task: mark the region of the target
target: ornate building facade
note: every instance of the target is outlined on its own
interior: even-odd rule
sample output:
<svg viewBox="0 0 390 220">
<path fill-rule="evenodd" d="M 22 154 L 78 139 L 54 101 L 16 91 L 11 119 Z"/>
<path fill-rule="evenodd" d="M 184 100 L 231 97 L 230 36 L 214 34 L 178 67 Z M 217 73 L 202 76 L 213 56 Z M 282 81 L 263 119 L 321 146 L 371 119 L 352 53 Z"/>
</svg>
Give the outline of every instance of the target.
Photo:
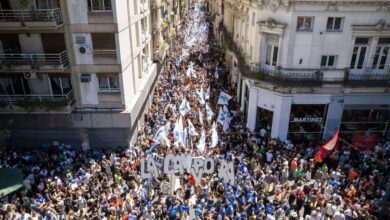
<svg viewBox="0 0 390 220">
<path fill-rule="evenodd" d="M 254 131 L 265 127 L 275 137 L 286 139 L 304 138 L 309 139 L 327 139 L 337 130 L 349 137 L 358 134 L 375 133 L 382 137 L 389 137 L 390 113 L 390 3 L 386 0 L 227 0 L 213 0 L 208 3 L 214 22 L 214 32 L 218 38 L 227 48 L 227 59 L 231 73 L 231 82 L 238 84 L 237 101 L 241 103 L 241 108 L 247 116 L 247 127 Z"/>
</svg>

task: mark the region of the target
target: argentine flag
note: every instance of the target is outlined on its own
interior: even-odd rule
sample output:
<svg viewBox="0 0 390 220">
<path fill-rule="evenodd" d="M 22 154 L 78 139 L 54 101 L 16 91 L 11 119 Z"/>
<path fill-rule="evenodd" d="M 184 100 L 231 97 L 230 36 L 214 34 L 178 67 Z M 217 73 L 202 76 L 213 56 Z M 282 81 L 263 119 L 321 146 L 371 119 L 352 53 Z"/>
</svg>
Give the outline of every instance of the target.
<svg viewBox="0 0 390 220">
<path fill-rule="evenodd" d="M 189 104 L 186 99 L 184 99 L 181 104 L 179 110 L 181 115 L 184 116 L 188 113 L 190 109 Z"/>
<path fill-rule="evenodd" d="M 214 148 L 218 143 L 218 135 L 216 125 L 216 124 L 214 121 L 212 128 L 212 135 L 211 148 Z"/>
<path fill-rule="evenodd" d="M 207 120 L 210 121 L 211 121 L 213 114 L 212 110 L 211 109 L 208 105 L 207 103 L 206 105 L 206 110 Z"/>
<path fill-rule="evenodd" d="M 196 136 L 200 135 L 196 132 L 196 130 L 194 126 L 190 120 L 189 118 L 188 120 L 188 134 L 191 136 Z"/>
<path fill-rule="evenodd" d="M 202 129 L 201 134 L 201 136 L 197 145 L 197 149 L 199 150 L 201 154 L 203 154 L 205 147 L 205 142 L 206 140 L 205 133 L 204 129 Z"/>
<path fill-rule="evenodd" d="M 228 101 L 233 97 L 228 94 L 222 91 L 221 91 L 218 101 L 218 103 L 216 104 L 223 105 L 228 105 Z"/>
</svg>

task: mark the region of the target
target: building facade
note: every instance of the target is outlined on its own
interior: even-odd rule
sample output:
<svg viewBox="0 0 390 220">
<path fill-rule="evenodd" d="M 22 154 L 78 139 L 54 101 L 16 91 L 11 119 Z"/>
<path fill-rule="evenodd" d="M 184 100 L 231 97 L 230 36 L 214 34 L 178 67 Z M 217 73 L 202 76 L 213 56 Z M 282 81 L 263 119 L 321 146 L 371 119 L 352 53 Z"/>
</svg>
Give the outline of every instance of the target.
<svg viewBox="0 0 390 220">
<path fill-rule="evenodd" d="M 356 134 L 368 136 L 374 134 L 389 139 L 390 115 L 390 57 L 389 53 L 390 39 L 390 3 L 385 0 L 338 0 L 286 0 L 280 1 L 266 0 L 251 1 L 215 0 L 210 2 L 210 11 L 214 18 L 215 35 L 228 47 L 226 56 L 231 72 L 231 81 L 237 84 L 237 99 L 241 104 L 241 109 L 247 116 L 247 127 L 254 131 L 266 127 L 271 135 L 283 139 L 327 139 L 338 130 L 346 137 L 350 138 Z"/>
<path fill-rule="evenodd" d="M 150 103 L 158 73 L 163 68 L 154 61 L 153 21 L 152 16 L 156 3 L 170 4 L 171 1 L 123 0 L 0 0 L 0 127 L 4 127 L 11 120 L 11 136 L 8 140 L 9 144 L 24 145 L 34 145 L 57 141 L 78 146 L 82 143 L 87 143 L 92 147 L 115 146 L 128 146 L 142 124 L 144 111 Z"/>
</svg>

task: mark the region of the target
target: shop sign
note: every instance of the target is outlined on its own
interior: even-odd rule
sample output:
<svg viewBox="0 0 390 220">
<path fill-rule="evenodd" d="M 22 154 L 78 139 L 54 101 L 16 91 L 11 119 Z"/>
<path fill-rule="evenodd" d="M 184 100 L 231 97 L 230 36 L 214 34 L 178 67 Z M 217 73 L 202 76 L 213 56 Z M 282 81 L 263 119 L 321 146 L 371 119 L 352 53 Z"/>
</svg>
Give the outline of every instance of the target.
<svg viewBox="0 0 390 220">
<path fill-rule="evenodd" d="M 321 117 L 294 117 L 292 122 L 301 123 L 312 123 L 316 122 L 317 123 L 321 123 L 323 122 L 323 118 Z"/>
</svg>

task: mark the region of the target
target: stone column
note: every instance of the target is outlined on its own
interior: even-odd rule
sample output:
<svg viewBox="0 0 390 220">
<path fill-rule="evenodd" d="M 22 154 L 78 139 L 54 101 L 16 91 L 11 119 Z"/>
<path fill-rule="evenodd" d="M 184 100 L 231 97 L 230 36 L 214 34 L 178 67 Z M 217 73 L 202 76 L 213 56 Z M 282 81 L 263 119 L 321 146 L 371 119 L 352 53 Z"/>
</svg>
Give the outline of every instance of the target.
<svg viewBox="0 0 390 220">
<path fill-rule="evenodd" d="M 256 127 L 257 109 L 257 95 L 258 91 L 256 89 L 249 87 L 249 96 L 248 105 L 247 126 L 249 129 L 249 130 L 253 131 Z"/>
<path fill-rule="evenodd" d="M 290 118 L 291 107 L 292 101 L 292 97 L 281 97 L 274 101 L 275 105 L 273 115 L 271 134 L 272 137 L 277 137 L 283 140 L 287 139 L 288 130 Z"/>
<path fill-rule="evenodd" d="M 328 104 L 328 109 L 326 117 L 325 125 L 324 126 L 323 139 L 326 140 L 330 139 L 337 130 L 339 130 L 342 119 L 343 110 L 344 104 L 344 100 L 343 96 L 336 96 L 331 98 L 331 101 L 329 105 Z"/>
</svg>

